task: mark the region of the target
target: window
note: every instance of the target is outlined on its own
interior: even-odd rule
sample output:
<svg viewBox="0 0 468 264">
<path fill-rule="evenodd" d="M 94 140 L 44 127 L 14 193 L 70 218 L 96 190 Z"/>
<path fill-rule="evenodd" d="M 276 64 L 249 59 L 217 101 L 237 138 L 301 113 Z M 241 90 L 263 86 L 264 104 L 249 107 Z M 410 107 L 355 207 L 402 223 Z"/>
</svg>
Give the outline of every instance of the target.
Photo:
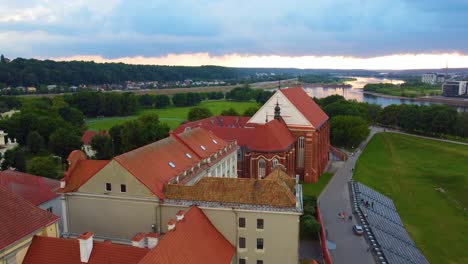
<svg viewBox="0 0 468 264">
<path fill-rule="evenodd" d="M 302 168 L 304 167 L 304 137 L 299 137 L 297 143 L 297 152 L 296 159 L 297 167 Z"/>
<path fill-rule="evenodd" d="M 170 162 L 168 163 L 171 168 L 175 168 L 176 167 L 174 163 L 172 162 Z"/>
<path fill-rule="evenodd" d="M 264 229 L 264 219 L 257 219 L 257 229 Z"/>
<path fill-rule="evenodd" d="M 260 159 L 258 162 L 258 178 L 260 179 L 264 177 L 265 177 L 266 171 L 266 163 L 264 159 Z"/>
<path fill-rule="evenodd" d="M 239 227 L 241 228 L 245 228 L 246 226 L 246 219 L 242 217 L 240 217 L 239 220 Z"/>
<path fill-rule="evenodd" d="M 264 245 L 263 238 L 257 238 L 257 248 L 258 250 L 262 250 L 264 249 Z"/>
<path fill-rule="evenodd" d="M 206 150 L 206 148 L 202 145 L 200 145 L 200 147 L 202 150 Z"/>
<path fill-rule="evenodd" d="M 121 184 L 120 189 L 121 192 L 124 193 L 126 192 L 126 185 L 125 184 Z"/>
<path fill-rule="evenodd" d="M 214 144 L 218 144 L 218 142 L 214 139 L 212 139 L 212 141 Z"/>
<path fill-rule="evenodd" d="M 246 264 L 246 259 L 242 258 L 239 259 L 239 264 Z"/>
<path fill-rule="evenodd" d="M 111 183 L 106 183 L 106 187 L 105 185 L 106 191 L 111 191 L 112 189 Z"/>
<path fill-rule="evenodd" d="M 192 157 L 189 153 L 185 153 L 185 154 L 190 160 Z"/>
<path fill-rule="evenodd" d="M 51 213 L 53 213 L 53 208 L 52 207 L 48 207 L 46 210 Z"/>
<path fill-rule="evenodd" d="M 257 260 L 256 263 L 259 264 L 263 264 L 263 260 Z"/>
<path fill-rule="evenodd" d="M 246 239 L 243 237 L 239 237 L 239 248 L 243 249 L 246 248 Z"/>
<path fill-rule="evenodd" d="M 271 168 L 273 169 L 277 166 L 279 162 L 278 159 L 274 158 L 272 161 Z"/>
</svg>

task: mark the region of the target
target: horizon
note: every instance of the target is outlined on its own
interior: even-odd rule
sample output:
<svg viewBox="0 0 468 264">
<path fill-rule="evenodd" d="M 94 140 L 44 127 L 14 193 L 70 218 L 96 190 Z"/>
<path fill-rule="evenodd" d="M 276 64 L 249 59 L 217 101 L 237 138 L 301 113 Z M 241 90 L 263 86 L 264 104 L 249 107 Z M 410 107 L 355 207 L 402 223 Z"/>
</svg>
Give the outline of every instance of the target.
<svg viewBox="0 0 468 264">
<path fill-rule="evenodd" d="M 468 9 L 468 2 L 457 0 L 442 3 L 434 0 L 428 1 L 388 0 L 355 2 L 351 0 L 310 1 L 296 0 L 289 3 L 282 3 L 259 0 L 241 1 L 201 1 L 188 0 L 179 2 L 161 1 L 134 1 L 114 0 L 99 2 L 87 0 L 69 2 L 64 0 L 57 0 L 53 4 L 43 0 L 24 0 L 18 1 L 0 0 L 6 8 L 0 10 L 0 40 L 2 44 L 2 53 L 9 57 L 37 58 L 63 61 L 78 60 L 104 62 L 121 62 L 129 64 L 198 66 L 203 65 L 255 68 L 262 67 L 310 69 L 354 69 L 377 70 L 428 69 L 446 68 L 447 63 L 450 68 L 468 68 L 468 23 L 464 11 Z"/>
</svg>

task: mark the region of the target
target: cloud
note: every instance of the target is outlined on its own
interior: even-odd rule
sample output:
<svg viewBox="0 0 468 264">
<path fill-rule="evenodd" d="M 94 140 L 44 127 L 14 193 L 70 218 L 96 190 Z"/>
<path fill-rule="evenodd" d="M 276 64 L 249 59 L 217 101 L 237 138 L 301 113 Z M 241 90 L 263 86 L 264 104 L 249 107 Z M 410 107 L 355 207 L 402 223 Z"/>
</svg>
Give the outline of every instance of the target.
<svg viewBox="0 0 468 264">
<path fill-rule="evenodd" d="M 121 62 L 131 64 L 156 65 L 174 65 L 187 66 L 216 65 L 234 67 L 269 67 L 292 68 L 315 69 L 363 69 L 386 70 L 411 69 L 444 68 L 447 62 L 451 68 L 459 68 L 468 67 L 468 55 L 463 55 L 455 53 L 447 54 L 402 54 L 387 56 L 382 56 L 369 58 L 338 56 L 305 56 L 249 55 L 231 54 L 219 56 L 212 56 L 207 53 L 194 53 L 190 54 L 170 54 L 158 57 L 144 57 L 140 56 L 132 57 L 124 57 L 112 59 L 107 59 L 100 56 L 93 56 L 79 55 L 68 57 L 58 57 L 52 59 L 60 61 L 92 61 L 100 63 L 109 62 Z"/>
<path fill-rule="evenodd" d="M 90 55 L 98 54 L 107 59 L 127 57 L 162 57 L 168 54 L 209 54 L 213 56 L 221 56 L 227 54 L 256 55 L 263 56 L 276 55 L 284 57 L 327 56 L 379 57 L 393 54 L 468 53 L 468 20 L 466 16 L 468 1 L 402 0 L 363 0 L 358 2 L 353 0 L 338 0 L 316 1 L 305 0 L 279 1 L 251 0 L 188 0 L 130 1 L 108 0 L 104 1 L 82 0 L 20 0 L 10 1 L 0 0 L 0 5 L 7 8 L 0 9 L 0 35 L 7 35 L 8 44 L 2 41 L 2 52 L 11 57 L 69 57 L 77 54 Z"/>
</svg>

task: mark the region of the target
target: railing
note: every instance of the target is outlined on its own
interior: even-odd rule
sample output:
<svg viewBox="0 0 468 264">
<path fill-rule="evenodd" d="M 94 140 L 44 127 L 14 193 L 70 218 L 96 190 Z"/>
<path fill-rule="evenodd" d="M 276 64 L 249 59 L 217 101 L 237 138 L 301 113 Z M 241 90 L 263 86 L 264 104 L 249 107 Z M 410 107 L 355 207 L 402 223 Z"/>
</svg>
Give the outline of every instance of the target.
<svg viewBox="0 0 468 264">
<path fill-rule="evenodd" d="M 321 216 L 319 203 L 317 201 L 316 215 L 317 213 L 317 221 L 319 222 L 320 226 L 320 232 L 321 244 L 321 248 L 323 253 L 324 263 L 327 264 L 332 264 L 332 262 L 327 246 L 327 240 L 324 227 Z"/>
</svg>

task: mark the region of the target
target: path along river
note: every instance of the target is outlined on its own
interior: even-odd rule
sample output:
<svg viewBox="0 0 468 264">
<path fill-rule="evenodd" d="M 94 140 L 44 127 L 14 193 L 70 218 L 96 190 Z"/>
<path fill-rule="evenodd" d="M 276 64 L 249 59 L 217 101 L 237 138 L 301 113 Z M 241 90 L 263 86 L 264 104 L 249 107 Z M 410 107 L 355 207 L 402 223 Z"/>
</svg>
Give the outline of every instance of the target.
<svg viewBox="0 0 468 264">
<path fill-rule="evenodd" d="M 392 98 L 367 94 L 363 93 L 362 89 L 366 83 L 390 83 L 399 84 L 404 82 L 401 80 L 395 80 L 375 78 L 359 77 L 352 77 L 357 79 L 355 81 L 351 81 L 346 83 L 352 85 L 352 88 L 337 88 L 317 87 L 309 86 L 306 84 L 303 86 L 308 94 L 313 97 L 321 98 L 336 94 L 344 96 L 347 100 L 357 100 L 355 101 L 377 104 L 383 107 L 393 104 L 409 104 L 428 105 L 432 103 L 428 102 L 420 102 L 409 99 Z M 468 112 L 468 107 L 454 107 L 460 112 Z"/>
</svg>

